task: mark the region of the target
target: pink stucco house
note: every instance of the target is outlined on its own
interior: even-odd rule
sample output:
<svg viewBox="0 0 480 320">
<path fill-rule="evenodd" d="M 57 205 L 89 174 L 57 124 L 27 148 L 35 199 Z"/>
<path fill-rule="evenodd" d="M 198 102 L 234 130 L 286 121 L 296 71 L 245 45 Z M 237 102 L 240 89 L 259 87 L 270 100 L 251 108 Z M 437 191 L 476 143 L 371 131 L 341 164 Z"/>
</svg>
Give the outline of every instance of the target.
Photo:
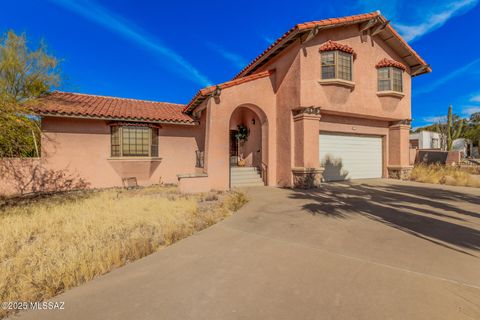
<svg viewBox="0 0 480 320">
<path fill-rule="evenodd" d="M 49 169 L 73 171 L 93 187 L 119 186 L 129 179 L 135 179 L 138 184 L 175 183 L 186 193 L 213 189 L 224 190 L 237 185 L 260 184 L 301 188 L 315 187 L 322 181 L 363 178 L 400 177 L 409 171 L 409 133 L 411 114 L 411 78 L 431 71 L 430 67 L 399 35 L 379 12 L 358 15 L 297 24 L 277 40 L 230 81 L 200 90 L 187 105 L 61 92 L 54 92 L 43 98 L 36 110 L 42 117 L 42 163 Z M 246 140 L 237 140 L 242 130 L 249 133 Z"/>
</svg>

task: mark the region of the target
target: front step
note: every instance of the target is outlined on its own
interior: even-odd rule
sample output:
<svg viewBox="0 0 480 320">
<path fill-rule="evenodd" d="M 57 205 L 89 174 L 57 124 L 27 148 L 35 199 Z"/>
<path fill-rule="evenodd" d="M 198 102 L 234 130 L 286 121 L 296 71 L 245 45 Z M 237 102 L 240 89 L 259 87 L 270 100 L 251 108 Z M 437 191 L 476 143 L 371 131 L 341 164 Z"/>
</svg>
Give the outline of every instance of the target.
<svg viewBox="0 0 480 320">
<path fill-rule="evenodd" d="M 262 180 L 261 176 L 256 167 L 230 167 L 231 188 L 239 187 L 260 186 L 264 186 L 263 180 Z"/>
</svg>

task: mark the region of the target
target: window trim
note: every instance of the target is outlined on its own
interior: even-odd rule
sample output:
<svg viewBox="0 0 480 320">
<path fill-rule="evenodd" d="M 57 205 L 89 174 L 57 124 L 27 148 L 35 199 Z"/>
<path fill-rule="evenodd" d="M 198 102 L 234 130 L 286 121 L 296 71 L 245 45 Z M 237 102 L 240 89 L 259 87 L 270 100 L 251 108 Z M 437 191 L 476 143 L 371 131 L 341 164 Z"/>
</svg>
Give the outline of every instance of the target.
<svg viewBox="0 0 480 320">
<path fill-rule="evenodd" d="M 386 95 L 395 96 L 404 96 L 404 82 L 403 75 L 404 71 L 400 68 L 393 66 L 391 66 L 381 67 L 377 68 L 377 95 L 382 96 L 388 96 Z M 400 82 L 401 87 L 401 91 L 395 90 L 394 87 L 394 79 L 393 77 L 394 71 L 400 71 L 400 76 L 401 84 Z M 380 90 L 380 81 L 386 81 L 388 80 L 389 82 L 389 88 L 386 90 Z M 388 70 L 388 77 L 385 79 L 380 79 L 380 74 L 381 70 Z"/>
<path fill-rule="evenodd" d="M 353 57 L 354 55 L 352 53 L 346 52 L 339 50 L 330 50 L 326 51 L 322 51 L 320 57 L 320 69 L 321 83 L 329 84 L 328 83 L 330 80 L 333 84 L 335 80 L 348 83 L 354 83 L 353 81 L 354 77 L 353 64 Z M 329 53 L 333 53 L 334 55 L 334 78 L 324 78 L 323 72 L 322 55 Z M 338 77 L 339 73 L 339 62 L 338 64 L 339 58 L 338 60 L 339 53 L 342 53 L 346 55 L 349 55 L 350 61 L 350 79 L 346 79 L 340 78 Z"/>
<path fill-rule="evenodd" d="M 110 159 L 124 159 L 128 160 L 128 159 L 132 160 L 139 159 L 149 159 L 147 158 L 155 159 L 159 157 L 159 138 L 158 140 L 159 135 L 158 128 L 154 127 L 150 127 L 130 125 L 117 125 L 111 126 L 110 133 Z M 147 128 L 149 132 L 148 133 L 148 155 L 133 155 L 123 156 L 123 129 L 131 127 L 136 127 Z M 154 130 L 156 131 L 157 140 L 156 148 L 157 146 L 157 154 L 152 156 L 152 137 Z M 118 144 L 113 145 L 113 133 L 117 128 L 118 140 Z M 119 150 L 118 155 L 113 155 L 113 146 L 118 146 Z"/>
<path fill-rule="evenodd" d="M 377 96 L 382 97 L 388 96 L 391 97 L 402 98 L 406 95 L 404 93 L 395 91 L 387 90 L 389 91 L 377 91 Z"/>
</svg>

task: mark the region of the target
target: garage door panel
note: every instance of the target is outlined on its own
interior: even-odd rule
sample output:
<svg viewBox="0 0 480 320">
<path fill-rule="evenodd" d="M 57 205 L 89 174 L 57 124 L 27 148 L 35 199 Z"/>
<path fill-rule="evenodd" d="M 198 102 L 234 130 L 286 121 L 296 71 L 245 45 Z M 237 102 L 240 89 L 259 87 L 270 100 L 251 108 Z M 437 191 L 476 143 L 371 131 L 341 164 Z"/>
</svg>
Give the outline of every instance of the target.
<svg viewBox="0 0 480 320">
<path fill-rule="evenodd" d="M 372 178 L 378 178 L 382 177 L 382 138 L 377 136 L 363 136 L 334 134 L 320 133 L 320 160 L 322 165 L 325 169 L 323 178 L 327 181 L 333 181 L 353 179 Z"/>
</svg>

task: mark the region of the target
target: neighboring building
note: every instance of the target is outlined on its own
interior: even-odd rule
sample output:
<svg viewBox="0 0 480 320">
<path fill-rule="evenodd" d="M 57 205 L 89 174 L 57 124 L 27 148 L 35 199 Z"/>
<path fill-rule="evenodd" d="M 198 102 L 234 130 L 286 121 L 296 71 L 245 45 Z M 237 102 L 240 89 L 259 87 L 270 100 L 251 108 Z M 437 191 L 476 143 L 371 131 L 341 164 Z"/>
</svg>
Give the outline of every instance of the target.
<svg viewBox="0 0 480 320">
<path fill-rule="evenodd" d="M 452 146 L 452 150 L 461 152 L 462 157 L 467 157 L 478 158 L 478 153 L 477 148 L 474 148 L 472 141 L 464 138 L 454 139 Z"/>
<path fill-rule="evenodd" d="M 410 134 L 409 138 L 410 142 L 410 148 L 417 149 L 442 149 L 442 137 L 440 133 L 436 132 L 428 131 L 424 130 L 419 132 Z"/>
<path fill-rule="evenodd" d="M 446 137 L 440 133 L 424 130 L 416 133 L 411 133 L 409 137 L 410 145 L 410 149 L 431 150 L 446 150 Z M 459 151 L 462 157 L 476 157 L 476 151 L 471 141 L 462 137 L 457 139 L 453 140 L 452 147 L 452 151 Z"/>
<path fill-rule="evenodd" d="M 42 117 L 42 154 L 44 166 L 55 169 L 74 171 L 94 187 L 122 186 L 122 179 L 135 178 L 139 184 L 145 185 L 162 182 L 178 183 L 182 191 L 226 190 L 232 185 L 245 185 L 259 180 L 255 170 L 236 168 L 235 161 L 241 156 L 248 167 L 257 168 L 264 184 L 271 186 L 313 187 L 323 180 L 390 177 L 398 177 L 409 170 L 409 134 L 411 114 L 411 78 L 432 71 L 423 59 L 404 41 L 379 12 L 297 24 L 276 41 L 230 81 L 200 90 L 187 105 L 58 92 L 48 95 L 36 109 Z M 239 125 L 250 132 L 247 141 L 237 141 Z"/>
</svg>

